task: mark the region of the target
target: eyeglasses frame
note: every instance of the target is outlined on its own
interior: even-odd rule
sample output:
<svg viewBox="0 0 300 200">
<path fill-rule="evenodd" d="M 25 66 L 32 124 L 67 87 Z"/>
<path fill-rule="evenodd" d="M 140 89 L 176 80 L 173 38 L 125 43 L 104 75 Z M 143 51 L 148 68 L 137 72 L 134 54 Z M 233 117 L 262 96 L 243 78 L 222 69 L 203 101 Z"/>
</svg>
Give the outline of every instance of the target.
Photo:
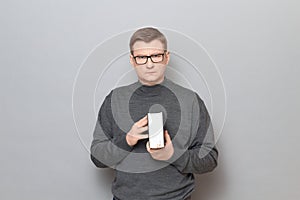
<svg viewBox="0 0 300 200">
<path fill-rule="evenodd" d="M 139 57 L 137 56 L 133 56 L 135 63 L 138 65 L 143 65 L 147 63 L 149 58 L 150 58 L 151 62 L 154 63 L 160 63 L 164 61 L 166 52 L 168 51 L 166 50 L 164 50 L 164 52 L 160 54 L 155 54 L 148 56 L 144 56 L 142 57 L 147 57 L 146 62 L 142 64 L 138 64 L 136 60 L 136 57 Z M 162 60 L 158 62 L 154 62 L 151 57 L 155 55 L 162 55 L 163 57 L 163 59 Z M 133 55 L 133 51 L 132 54 Z"/>
</svg>

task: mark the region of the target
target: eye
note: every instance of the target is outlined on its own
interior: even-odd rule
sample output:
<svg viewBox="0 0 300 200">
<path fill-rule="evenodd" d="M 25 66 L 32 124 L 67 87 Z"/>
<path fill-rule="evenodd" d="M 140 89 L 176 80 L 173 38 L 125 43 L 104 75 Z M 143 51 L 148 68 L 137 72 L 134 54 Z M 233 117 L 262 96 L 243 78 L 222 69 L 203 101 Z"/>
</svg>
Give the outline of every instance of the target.
<svg viewBox="0 0 300 200">
<path fill-rule="evenodd" d="M 152 55 L 152 57 L 157 58 L 157 57 L 161 57 L 163 55 L 159 54 L 156 54 Z"/>
<path fill-rule="evenodd" d="M 146 59 L 146 56 L 136 56 L 137 59 Z"/>
</svg>

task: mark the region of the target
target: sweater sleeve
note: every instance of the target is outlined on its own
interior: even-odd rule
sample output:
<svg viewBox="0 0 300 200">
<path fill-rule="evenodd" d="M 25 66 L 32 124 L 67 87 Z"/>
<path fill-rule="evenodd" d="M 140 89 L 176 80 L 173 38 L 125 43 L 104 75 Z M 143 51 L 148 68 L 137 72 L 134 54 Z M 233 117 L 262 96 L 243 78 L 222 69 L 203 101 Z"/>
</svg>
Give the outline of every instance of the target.
<svg viewBox="0 0 300 200">
<path fill-rule="evenodd" d="M 112 114 L 111 105 L 111 99 L 112 91 L 105 99 L 99 111 L 93 135 L 93 138 L 90 149 L 90 154 L 92 162 L 98 167 L 103 168 L 110 167 L 112 168 L 126 157 L 131 151 L 132 147 L 127 144 L 126 139 L 126 133 L 120 130 L 117 126 L 115 122 Z"/>
<path fill-rule="evenodd" d="M 183 173 L 193 173 L 200 174 L 212 171 L 217 165 L 218 152 L 215 143 L 213 129 L 209 114 L 206 108 L 204 103 L 196 93 L 196 97 L 193 104 L 192 117 L 191 131 L 196 131 L 195 136 L 187 150 L 183 151 L 182 155 L 176 160 L 172 163 L 177 169 Z M 174 158 L 180 152 L 175 149 Z"/>
</svg>

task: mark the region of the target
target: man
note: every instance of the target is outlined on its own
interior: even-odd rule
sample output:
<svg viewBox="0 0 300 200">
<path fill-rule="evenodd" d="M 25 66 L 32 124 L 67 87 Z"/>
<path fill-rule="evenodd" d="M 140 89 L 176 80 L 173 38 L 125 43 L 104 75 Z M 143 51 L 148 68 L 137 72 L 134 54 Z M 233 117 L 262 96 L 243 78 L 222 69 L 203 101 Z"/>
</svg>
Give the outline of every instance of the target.
<svg viewBox="0 0 300 200">
<path fill-rule="evenodd" d="M 112 186 L 112 191 L 115 200 L 182 200 L 191 199 L 191 195 L 194 188 L 194 173 L 202 174 L 213 170 L 217 165 L 218 153 L 215 144 L 210 118 L 204 103 L 196 93 L 180 86 L 165 77 L 165 71 L 171 55 L 167 50 L 167 41 L 165 37 L 158 29 L 148 27 L 137 30 L 132 36 L 130 42 L 130 62 L 137 74 L 138 81 L 130 85 L 117 88 L 111 91 L 104 101 L 100 109 L 91 146 L 91 158 L 95 165 L 101 168 L 110 167 L 115 169 L 115 179 Z M 153 149 L 149 148 L 148 133 L 148 119 L 146 115 L 150 112 L 163 112 L 164 124 L 164 134 L 165 144 L 163 148 Z"/>
</svg>

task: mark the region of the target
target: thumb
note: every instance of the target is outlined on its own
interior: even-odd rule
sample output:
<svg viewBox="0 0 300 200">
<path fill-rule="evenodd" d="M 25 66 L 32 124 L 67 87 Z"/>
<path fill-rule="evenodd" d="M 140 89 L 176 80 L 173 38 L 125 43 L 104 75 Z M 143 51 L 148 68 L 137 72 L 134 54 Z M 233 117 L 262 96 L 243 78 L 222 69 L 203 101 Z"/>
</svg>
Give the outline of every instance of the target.
<svg viewBox="0 0 300 200">
<path fill-rule="evenodd" d="M 167 130 L 165 130 L 165 135 L 166 143 L 170 143 L 171 141 L 170 135 L 169 135 Z"/>
<path fill-rule="evenodd" d="M 149 141 L 146 143 L 146 148 L 149 153 L 151 152 Z"/>
</svg>

